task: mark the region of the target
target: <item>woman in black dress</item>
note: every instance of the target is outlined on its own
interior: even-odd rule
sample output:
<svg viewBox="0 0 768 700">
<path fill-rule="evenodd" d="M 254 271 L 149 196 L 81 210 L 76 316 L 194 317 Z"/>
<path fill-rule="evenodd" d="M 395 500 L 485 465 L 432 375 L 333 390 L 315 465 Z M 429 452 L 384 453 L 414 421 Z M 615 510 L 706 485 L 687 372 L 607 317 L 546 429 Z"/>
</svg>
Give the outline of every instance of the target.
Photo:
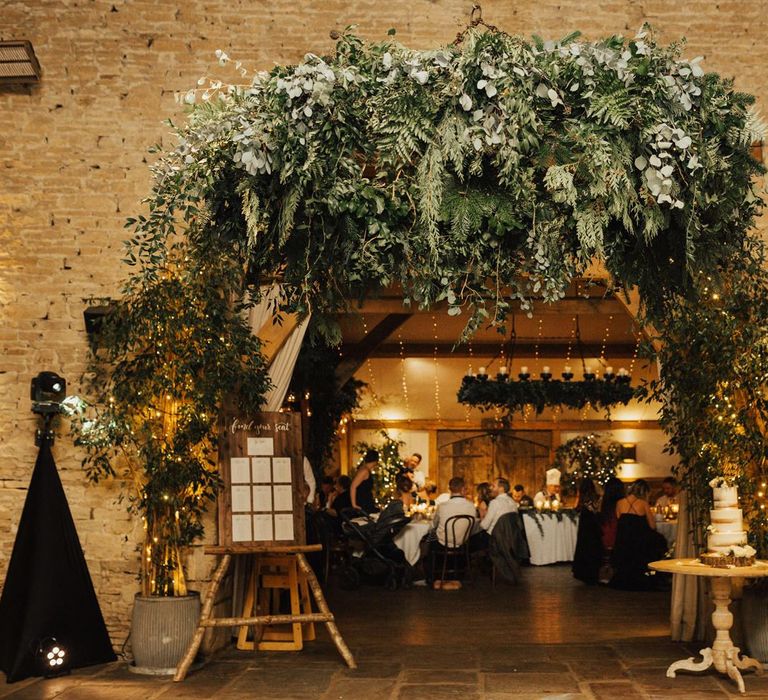
<svg viewBox="0 0 768 700">
<path fill-rule="evenodd" d="M 576 546 L 572 568 L 573 576 L 589 585 L 594 585 L 598 583 L 599 573 L 603 558 L 602 533 L 599 515 L 599 497 L 594 483 L 591 479 L 583 478 L 579 485 L 577 510 L 579 514 L 579 520 Z"/>
<path fill-rule="evenodd" d="M 610 583 L 612 587 L 628 590 L 645 590 L 657 588 L 661 577 L 649 576 L 648 563 L 664 558 L 667 548 L 666 539 L 655 530 L 655 518 L 646 499 L 649 492 L 648 483 L 641 479 L 632 484 L 629 494 L 616 505 L 617 524 L 616 539 L 611 558 L 614 574 Z"/>
<path fill-rule="evenodd" d="M 354 478 L 350 487 L 350 495 L 352 507 L 363 511 L 367 514 L 378 512 L 379 508 L 376 505 L 373 493 L 373 479 L 372 475 L 374 470 L 378 464 L 379 456 L 377 450 L 368 450 L 364 456 L 363 463 L 359 468 Z"/>
</svg>

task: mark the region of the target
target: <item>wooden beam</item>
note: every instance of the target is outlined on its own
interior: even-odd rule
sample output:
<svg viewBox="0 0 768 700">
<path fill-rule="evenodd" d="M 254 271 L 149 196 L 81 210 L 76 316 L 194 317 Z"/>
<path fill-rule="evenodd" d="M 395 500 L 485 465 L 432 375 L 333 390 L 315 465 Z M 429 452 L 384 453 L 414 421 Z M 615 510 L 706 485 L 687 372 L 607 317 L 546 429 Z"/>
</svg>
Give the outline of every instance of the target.
<svg viewBox="0 0 768 700">
<path fill-rule="evenodd" d="M 375 349 L 409 318 L 411 314 L 402 312 L 402 304 L 400 313 L 390 313 L 368 332 L 366 336 L 357 344 L 353 346 L 348 346 L 336 370 L 336 379 L 339 386 L 343 386 L 353 376 Z"/>
<path fill-rule="evenodd" d="M 564 359 L 570 346 L 565 342 L 549 342 L 543 340 L 537 344 L 532 342 L 516 343 L 514 349 L 514 358 L 534 358 L 538 349 L 538 358 L 557 359 Z M 501 343 L 473 343 L 471 353 L 467 344 L 437 343 L 437 357 L 496 357 L 500 351 Z M 403 353 L 405 357 L 433 357 L 436 345 L 432 343 L 403 341 Z M 605 356 L 611 359 L 629 359 L 634 356 L 635 344 L 606 344 L 605 349 Z M 370 358 L 399 358 L 401 350 L 400 343 L 383 343 L 370 353 Z M 584 358 L 599 357 L 603 348 L 600 343 L 583 344 Z M 354 345 L 342 345 L 342 355 L 346 357 L 348 349 L 355 349 Z M 570 347 L 572 356 L 578 353 L 578 349 L 573 342 Z M 505 351 L 508 357 L 514 348 L 508 343 Z"/>
<path fill-rule="evenodd" d="M 615 314 L 624 312 L 625 307 L 616 297 L 596 298 L 570 297 L 554 303 L 545 303 L 542 299 L 534 300 L 533 315 L 537 317 L 544 315 L 554 315 L 559 316 L 566 315 Z M 414 305 L 404 307 L 402 297 L 383 297 L 364 300 L 360 305 L 351 308 L 349 314 L 385 314 L 400 313 L 419 314 L 447 312 L 448 306 L 446 302 L 442 302 L 427 309 L 420 309 Z"/>
<path fill-rule="evenodd" d="M 626 291 L 626 297 L 620 294 L 617 298 L 626 311 L 629 316 L 634 319 L 638 319 L 641 307 L 641 301 L 638 289 L 634 287 Z M 654 349 L 658 352 L 662 345 L 656 330 L 653 326 L 647 325 L 643 326 L 638 322 L 641 332 L 651 343 Z"/>
<path fill-rule="evenodd" d="M 565 420 L 557 421 L 540 419 L 525 421 L 521 419 L 511 421 L 509 426 L 510 430 L 580 431 L 578 432 L 627 429 L 646 430 L 651 429 L 658 430 L 660 426 L 657 421 L 647 420 L 624 421 L 620 420 Z M 362 419 L 351 422 L 348 429 L 373 430 L 380 430 L 384 428 L 390 428 L 404 430 L 457 430 L 488 431 L 487 426 L 483 426 L 480 421 L 452 420 L 437 421 L 433 419 L 391 420 L 376 420 Z"/>
</svg>

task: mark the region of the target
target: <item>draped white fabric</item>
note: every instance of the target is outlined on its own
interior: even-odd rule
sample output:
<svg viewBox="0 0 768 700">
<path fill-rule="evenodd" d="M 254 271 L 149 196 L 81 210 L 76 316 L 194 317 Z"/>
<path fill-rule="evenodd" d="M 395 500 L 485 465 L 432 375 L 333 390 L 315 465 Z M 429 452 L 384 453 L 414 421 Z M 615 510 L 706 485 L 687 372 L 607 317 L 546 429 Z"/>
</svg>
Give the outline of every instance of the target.
<svg viewBox="0 0 768 700">
<path fill-rule="evenodd" d="M 277 411 L 283 404 L 309 321 L 311 315 L 307 315 L 295 328 L 275 357 L 269 368 L 269 375 L 274 387 L 267 393 L 264 411 Z M 273 303 L 279 296 L 279 286 L 276 285 L 264 291 L 262 301 L 257 305 L 249 309 L 248 321 L 253 333 L 257 335 L 264 325 L 271 322 L 273 313 Z"/>
<path fill-rule="evenodd" d="M 704 577 L 673 575 L 670 618 L 671 626 L 671 638 L 675 641 L 689 641 L 702 638 L 709 599 L 706 597 Z M 694 558 L 696 554 L 691 533 L 689 510 L 686 491 L 681 491 L 678 495 L 679 509 L 677 533 L 674 558 Z"/>
</svg>

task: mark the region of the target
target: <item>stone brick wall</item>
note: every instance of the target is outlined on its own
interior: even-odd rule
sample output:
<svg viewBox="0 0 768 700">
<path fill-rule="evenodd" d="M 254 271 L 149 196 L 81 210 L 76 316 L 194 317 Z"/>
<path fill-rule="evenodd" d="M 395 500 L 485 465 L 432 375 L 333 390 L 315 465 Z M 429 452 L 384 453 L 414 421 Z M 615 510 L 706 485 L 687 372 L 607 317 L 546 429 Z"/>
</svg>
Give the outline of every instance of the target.
<svg viewBox="0 0 768 700">
<path fill-rule="evenodd" d="M 146 148 L 168 137 L 165 118 L 182 116 L 172 93 L 192 87 L 199 76 L 217 71 L 213 53 L 218 47 L 256 69 L 297 60 L 307 51 L 324 52 L 332 47 L 328 32 L 355 23 L 366 37 L 382 38 L 389 27 L 397 27 L 399 40 L 418 48 L 451 41 L 467 16 L 471 3 L 454 0 L 405 0 L 342 2 L 335 0 L 245 2 L 226 0 L 59 0 L 3 0 L 1 39 L 30 38 L 45 72 L 41 85 L 33 89 L 0 92 L 0 545 L 0 582 L 4 577 L 34 459 L 34 419 L 29 410 L 29 381 L 39 370 L 54 370 L 64 375 L 76 392 L 86 350 L 82 298 L 92 294 L 114 295 L 124 271 L 120 265 L 124 218 L 140 210 L 140 200 L 149 188 Z M 764 42 L 765 4 L 741 0 L 670 2 L 666 0 L 591 2 L 581 0 L 484 2 L 485 18 L 512 33 L 556 38 L 578 28 L 591 38 L 615 32 L 632 32 L 647 20 L 657 26 L 665 40 L 688 36 L 690 56 L 704 54 L 707 68 L 736 78 L 738 87 L 768 98 Z M 126 636 L 135 581 L 137 527 L 126 514 L 115 485 L 88 486 L 80 470 L 80 455 L 62 435 L 53 448 L 114 644 L 119 647 Z M 205 580 L 212 563 L 197 552 L 190 565 L 192 580 Z"/>
</svg>

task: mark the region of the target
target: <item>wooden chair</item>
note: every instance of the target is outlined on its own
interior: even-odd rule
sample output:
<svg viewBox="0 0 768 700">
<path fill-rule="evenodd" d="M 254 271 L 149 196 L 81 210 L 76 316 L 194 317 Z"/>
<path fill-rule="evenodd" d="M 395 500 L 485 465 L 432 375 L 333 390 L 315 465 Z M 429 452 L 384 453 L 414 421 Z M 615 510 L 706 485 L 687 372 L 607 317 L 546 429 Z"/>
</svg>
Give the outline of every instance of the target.
<svg viewBox="0 0 768 700">
<path fill-rule="evenodd" d="M 447 519 L 443 526 L 445 545 L 441 545 L 437 551 L 443 558 L 441 580 L 445 580 L 447 572 L 458 575 L 461 569 L 456 565 L 448 569 L 448 559 L 455 561 L 459 558 L 464 557 L 466 570 L 471 575 L 472 569 L 469 548 L 469 539 L 475 520 L 471 515 L 456 515 Z M 432 556 L 432 580 L 435 580 L 435 572 L 436 556 Z"/>
</svg>

